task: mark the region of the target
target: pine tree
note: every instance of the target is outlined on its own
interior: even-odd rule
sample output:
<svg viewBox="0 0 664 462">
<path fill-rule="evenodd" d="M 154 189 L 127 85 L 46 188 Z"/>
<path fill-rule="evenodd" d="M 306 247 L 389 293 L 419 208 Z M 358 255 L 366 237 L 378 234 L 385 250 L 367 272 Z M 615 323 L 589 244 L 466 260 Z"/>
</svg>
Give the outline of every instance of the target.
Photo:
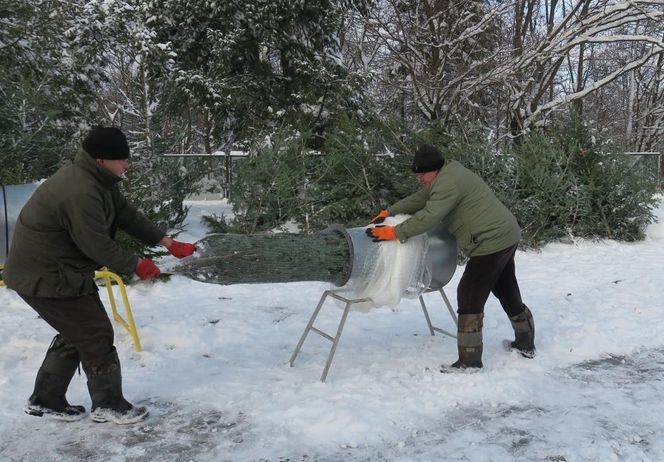
<svg viewBox="0 0 664 462">
<path fill-rule="evenodd" d="M 116 126 L 122 129 L 127 136 L 131 154 L 131 167 L 122 186 L 125 192 L 133 202 L 153 220 L 164 222 L 171 228 L 178 228 L 187 214 L 182 202 L 185 197 L 196 190 L 196 182 L 207 172 L 201 162 L 186 162 L 182 160 L 164 158 L 162 154 L 168 152 L 179 152 L 185 130 L 179 130 L 180 122 L 184 117 L 180 114 L 174 118 L 167 114 L 165 101 L 168 97 L 168 87 L 164 83 L 164 75 L 168 75 L 173 63 L 174 54 L 167 43 L 157 41 L 151 5 L 137 0 L 104 0 L 89 2 L 86 7 L 93 23 L 98 24 L 102 33 L 98 38 L 98 44 L 103 46 L 107 79 L 97 92 L 99 110 L 91 123 Z"/>
<path fill-rule="evenodd" d="M 79 142 L 80 128 L 94 109 L 94 92 L 102 80 L 102 67 L 94 40 L 94 24 L 89 24 L 87 13 L 80 2 L 44 2 L 33 0 L 6 0 L 0 11 L 0 150 L 3 154 L 0 172 L 0 184 L 22 183 L 41 179 L 53 173 L 65 159 L 71 158 Z"/>
<path fill-rule="evenodd" d="M 300 2 L 264 0 L 246 3 L 207 1 L 198 3 L 195 9 L 185 0 L 156 0 L 151 3 L 159 40 L 171 44 L 176 56 L 171 76 L 172 94 L 169 103 L 172 111 L 179 111 L 183 102 L 194 103 L 203 132 L 202 146 L 209 152 L 231 139 L 253 139 L 258 130 L 280 124 L 287 119 L 306 119 L 322 126 L 327 115 L 342 104 L 347 107 L 351 81 L 336 57 L 338 46 L 336 39 L 340 18 L 340 3 L 327 0 Z"/>
</svg>

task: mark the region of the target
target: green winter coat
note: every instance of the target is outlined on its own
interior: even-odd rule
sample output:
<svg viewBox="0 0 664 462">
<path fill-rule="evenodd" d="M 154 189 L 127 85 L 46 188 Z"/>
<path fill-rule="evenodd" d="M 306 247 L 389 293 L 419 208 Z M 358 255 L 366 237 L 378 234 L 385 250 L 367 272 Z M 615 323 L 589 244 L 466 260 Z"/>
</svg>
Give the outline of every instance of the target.
<svg viewBox="0 0 664 462">
<path fill-rule="evenodd" d="M 156 245 L 165 233 L 128 203 L 117 187 L 122 179 L 97 164 L 91 156 L 81 151 L 72 163 L 63 167 L 39 186 L 23 208 L 17 221 L 10 249 L 3 273 L 3 279 L 7 286 L 23 295 L 42 297 L 68 297 L 94 293 L 97 289 L 94 279 L 94 270 L 104 266 L 115 272 L 130 275 L 136 267 L 139 257 L 120 247 L 114 240 L 115 231 L 118 227 L 148 245 Z"/>
<path fill-rule="evenodd" d="M 390 215 L 402 213 L 413 215 L 408 219 L 396 227 L 397 238 L 403 242 L 413 236 L 424 233 L 441 222 L 456 239 L 459 247 L 467 257 L 485 255 L 498 252 L 514 245 L 520 240 L 521 232 L 515 217 L 498 199 L 482 179 L 456 161 L 447 159 L 429 189 L 422 188 L 415 193 L 399 201 L 387 209 Z"/>
</svg>

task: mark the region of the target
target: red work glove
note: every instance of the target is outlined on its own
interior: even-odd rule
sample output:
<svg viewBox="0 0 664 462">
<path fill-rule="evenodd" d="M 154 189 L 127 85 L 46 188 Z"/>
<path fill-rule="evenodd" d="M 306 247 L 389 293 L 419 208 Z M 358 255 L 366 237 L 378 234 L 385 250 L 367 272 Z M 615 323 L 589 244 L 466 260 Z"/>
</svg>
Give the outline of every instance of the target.
<svg viewBox="0 0 664 462">
<path fill-rule="evenodd" d="M 135 273 L 143 280 L 148 280 L 160 275 L 160 270 L 151 259 L 143 258 L 139 258 L 139 261 L 135 270 Z"/>
<path fill-rule="evenodd" d="M 378 215 L 371 219 L 370 224 L 375 224 L 382 223 L 388 216 L 389 218 L 389 212 L 386 210 L 381 210 Z"/>
<path fill-rule="evenodd" d="M 397 239 L 395 226 L 388 226 L 380 225 L 373 228 L 367 228 L 366 233 L 368 236 L 373 238 L 373 242 L 388 241 Z"/>
<path fill-rule="evenodd" d="M 167 249 L 172 255 L 178 258 L 183 258 L 191 255 L 196 251 L 196 247 L 193 244 L 181 242 L 173 240 L 171 244 Z"/>
</svg>

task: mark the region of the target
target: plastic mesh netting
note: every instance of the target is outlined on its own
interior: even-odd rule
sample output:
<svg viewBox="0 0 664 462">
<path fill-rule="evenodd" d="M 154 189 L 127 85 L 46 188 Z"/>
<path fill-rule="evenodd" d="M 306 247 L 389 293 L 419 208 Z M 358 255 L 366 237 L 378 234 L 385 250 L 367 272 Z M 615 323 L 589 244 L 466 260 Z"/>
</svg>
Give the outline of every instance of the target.
<svg viewBox="0 0 664 462">
<path fill-rule="evenodd" d="M 398 241 L 385 241 L 374 244 L 368 237 L 361 241 L 362 248 L 354 251 L 361 256 L 355 259 L 352 275 L 346 285 L 342 287 L 344 297 L 351 299 L 371 298 L 371 301 L 353 304 L 353 308 L 360 311 L 367 311 L 371 308 L 382 306 L 396 306 L 403 297 L 410 298 L 416 298 L 428 288 L 431 281 L 431 274 L 426 262 L 428 239 L 426 233 L 410 238 L 405 244 Z M 398 215 L 387 219 L 383 224 L 394 226 L 406 220 L 408 215 Z M 357 248 L 359 239 L 355 238 L 354 243 Z"/>
</svg>

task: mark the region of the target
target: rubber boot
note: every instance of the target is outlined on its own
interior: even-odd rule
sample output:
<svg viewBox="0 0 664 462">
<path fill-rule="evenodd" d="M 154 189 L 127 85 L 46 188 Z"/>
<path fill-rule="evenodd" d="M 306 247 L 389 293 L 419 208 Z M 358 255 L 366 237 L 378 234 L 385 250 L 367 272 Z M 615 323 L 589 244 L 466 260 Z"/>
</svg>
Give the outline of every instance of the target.
<svg viewBox="0 0 664 462">
<path fill-rule="evenodd" d="M 84 369 L 88 379 L 88 387 L 92 402 L 91 419 L 97 423 L 110 422 L 118 424 L 131 424 L 144 420 L 148 415 L 147 408 L 140 406 L 134 406 L 124 398 L 122 390 L 122 382 L 120 362 L 114 347 L 112 352 L 105 357 L 92 363 L 84 363 Z"/>
<path fill-rule="evenodd" d="M 483 319 L 484 313 L 478 314 L 469 314 L 459 315 L 458 324 L 457 342 L 459 359 L 450 366 L 453 368 L 482 368 L 483 366 L 481 359 L 483 350 L 482 335 Z"/>
<path fill-rule="evenodd" d="M 534 357 L 536 349 L 534 344 L 535 332 L 534 322 L 532 314 L 527 306 L 524 305 L 525 309 L 523 312 L 516 316 L 510 317 L 510 320 L 515 333 L 515 340 L 510 343 L 510 347 L 517 350 L 525 357 L 530 358 Z"/>
<path fill-rule="evenodd" d="M 74 421 L 85 417 L 86 411 L 83 406 L 73 406 L 68 403 L 65 396 L 69 385 L 79 365 L 79 357 L 77 352 L 63 341 L 57 334 L 48 350 L 36 377 L 34 390 L 24 409 L 27 414 L 41 417 L 45 415 L 59 420 Z"/>
</svg>

